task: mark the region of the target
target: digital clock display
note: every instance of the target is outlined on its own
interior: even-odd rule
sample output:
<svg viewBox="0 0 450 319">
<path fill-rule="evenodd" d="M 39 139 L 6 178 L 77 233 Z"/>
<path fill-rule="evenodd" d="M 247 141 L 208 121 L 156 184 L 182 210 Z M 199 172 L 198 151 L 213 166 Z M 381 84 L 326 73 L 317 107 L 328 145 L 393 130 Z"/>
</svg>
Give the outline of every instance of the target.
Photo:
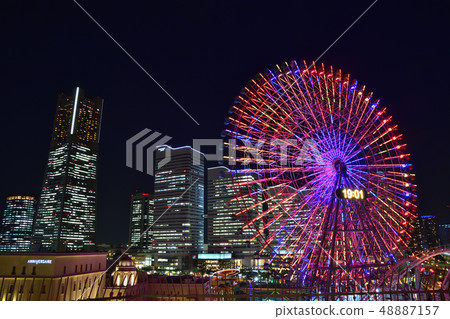
<svg viewBox="0 0 450 319">
<path fill-rule="evenodd" d="M 336 191 L 336 195 L 337 197 L 342 199 L 357 200 L 363 200 L 367 198 L 367 192 L 363 189 L 340 188 L 339 188 Z"/>
</svg>

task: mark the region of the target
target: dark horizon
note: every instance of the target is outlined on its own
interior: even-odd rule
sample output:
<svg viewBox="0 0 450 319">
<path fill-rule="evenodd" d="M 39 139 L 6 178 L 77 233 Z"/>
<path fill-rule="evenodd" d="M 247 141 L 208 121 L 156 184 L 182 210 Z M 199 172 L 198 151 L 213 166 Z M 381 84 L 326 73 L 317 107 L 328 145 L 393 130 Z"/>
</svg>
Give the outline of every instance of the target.
<svg viewBox="0 0 450 319">
<path fill-rule="evenodd" d="M 192 138 L 219 138 L 231 104 L 243 86 L 258 73 L 278 63 L 316 59 L 373 1 L 322 2 L 315 3 L 294 1 L 275 6 L 273 2 L 241 2 L 212 3 L 207 1 L 159 3 L 138 2 L 125 6 L 120 2 L 80 1 L 81 5 L 185 108 L 201 125 L 196 124 L 122 52 L 118 46 L 71 1 L 7 1 L 1 13 L 2 65 L 2 120 L 1 131 L 4 145 L 1 169 L 0 210 L 2 215 L 7 196 L 19 192 L 33 195 L 39 199 L 48 153 L 58 94 L 62 92 L 70 94 L 75 86 L 83 88 L 88 97 L 100 96 L 105 101 L 100 143 L 98 187 L 97 243 L 126 243 L 128 236 L 130 195 L 136 191 L 152 192 L 152 177 L 125 166 L 125 141 L 143 129 L 148 128 L 173 137 L 172 146 L 192 145 Z M 450 179 L 449 120 L 450 112 L 443 97 L 449 85 L 450 57 L 450 5 L 438 0 L 425 2 L 415 1 L 377 2 L 318 62 L 347 73 L 374 94 L 374 99 L 380 99 L 404 136 L 416 175 L 419 214 L 436 215 L 439 223 L 450 223 Z"/>
</svg>

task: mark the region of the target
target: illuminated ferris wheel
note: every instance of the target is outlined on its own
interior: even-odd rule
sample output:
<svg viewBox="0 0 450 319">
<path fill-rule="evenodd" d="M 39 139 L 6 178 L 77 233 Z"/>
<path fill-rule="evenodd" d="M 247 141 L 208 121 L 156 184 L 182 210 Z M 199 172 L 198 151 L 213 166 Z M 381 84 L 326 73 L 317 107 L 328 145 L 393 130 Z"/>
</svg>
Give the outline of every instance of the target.
<svg viewBox="0 0 450 319">
<path fill-rule="evenodd" d="M 245 228 L 253 230 L 252 242 L 258 243 L 258 254 L 267 257 L 274 267 L 288 272 L 289 278 L 320 292 L 362 291 L 376 286 L 377 281 L 391 264 L 395 264 L 408 248 L 416 209 L 412 169 L 402 136 L 392 118 L 373 96 L 339 70 L 308 64 L 299 65 L 294 61 L 259 74 L 242 89 L 230 111 L 226 132 L 230 139 L 229 156 L 235 163 L 231 171 L 236 175 L 247 174 L 254 177 L 247 180 L 248 192 L 236 192 L 236 201 L 242 203 L 237 215 L 246 216 Z M 236 189 L 243 187 L 241 182 L 234 184 Z"/>
</svg>

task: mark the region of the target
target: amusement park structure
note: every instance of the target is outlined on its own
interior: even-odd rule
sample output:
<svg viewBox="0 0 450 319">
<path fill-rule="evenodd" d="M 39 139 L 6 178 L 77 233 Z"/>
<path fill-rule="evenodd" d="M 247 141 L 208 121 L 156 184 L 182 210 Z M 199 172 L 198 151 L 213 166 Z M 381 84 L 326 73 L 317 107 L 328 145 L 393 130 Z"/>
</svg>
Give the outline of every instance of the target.
<svg viewBox="0 0 450 319">
<path fill-rule="evenodd" d="M 228 145 L 230 163 L 234 163 L 231 171 L 237 174 L 247 173 L 257 177 L 248 182 L 249 192 L 244 195 L 237 194 L 235 201 L 246 203 L 236 215 L 246 219 L 245 228 L 251 228 L 254 233 L 252 240 L 259 242 L 261 248 L 258 253 L 268 258 L 273 266 L 289 271 L 289 280 L 306 287 L 310 293 L 324 294 L 359 293 L 379 289 L 389 270 L 400 261 L 408 258 L 408 248 L 416 215 L 414 176 L 402 134 L 388 112 L 366 89 L 341 71 L 304 62 L 300 65 L 293 61 L 260 73 L 243 88 L 231 108 L 225 132 L 230 139 Z M 236 189 L 243 186 L 241 182 L 232 184 Z M 248 197 L 253 198 L 253 204 L 248 207 Z M 257 191 L 250 183 L 258 183 Z"/>
</svg>

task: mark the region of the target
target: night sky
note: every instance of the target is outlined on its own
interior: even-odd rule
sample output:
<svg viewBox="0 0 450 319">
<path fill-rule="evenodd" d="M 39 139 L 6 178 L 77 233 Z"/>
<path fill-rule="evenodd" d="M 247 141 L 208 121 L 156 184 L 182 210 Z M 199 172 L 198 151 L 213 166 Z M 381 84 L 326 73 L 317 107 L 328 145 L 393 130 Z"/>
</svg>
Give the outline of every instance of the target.
<svg viewBox="0 0 450 319">
<path fill-rule="evenodd" d="M 146 127 L 173 137 L 172 146 L 192 145 L 192 138 L 219 138 L 228 109 L 241 89 L 254 75 L 275 64 L 295 59 L 311 61 L 319 56 L 373 1 L 248 1 L 244 3 L 229 1 L 92 1 L 80 0 L 80 4 L 182 104 L 200 124 L 199 127 L 167 97 L 74 2 L 69 0 L 47 1 L 3 1 L 0 13 L 1 64 L 0 73 L 0 129 L 2 144 L 0 172 L 0 212 L 5 208 L 5 196 L 15 193 L 29 193 L 39 196 L 47 158 L 57 98 L 60 92 L 70 93 L 76 85 L 85 89 L 87 96 L 101 96 L 105 100 L 100 145 L 98 187 L 98 242 L 119 243 L 127 241 L 128 233 L 130 194 L 136 191 L 152 191 L 152 178 L 125 166 L 125 141 Z M 405 137 L 417 177 L 420 214 L 437 214 L 439 222 L 450 222 L 450 164 L 449 140 L 450 136 L 448 92 L 450 85 L 450 8 L 446 1 L 394 1 L 380 0 L 322 57 L 321 62 L 351 75 L 386 106 Z"/>
</svg>

